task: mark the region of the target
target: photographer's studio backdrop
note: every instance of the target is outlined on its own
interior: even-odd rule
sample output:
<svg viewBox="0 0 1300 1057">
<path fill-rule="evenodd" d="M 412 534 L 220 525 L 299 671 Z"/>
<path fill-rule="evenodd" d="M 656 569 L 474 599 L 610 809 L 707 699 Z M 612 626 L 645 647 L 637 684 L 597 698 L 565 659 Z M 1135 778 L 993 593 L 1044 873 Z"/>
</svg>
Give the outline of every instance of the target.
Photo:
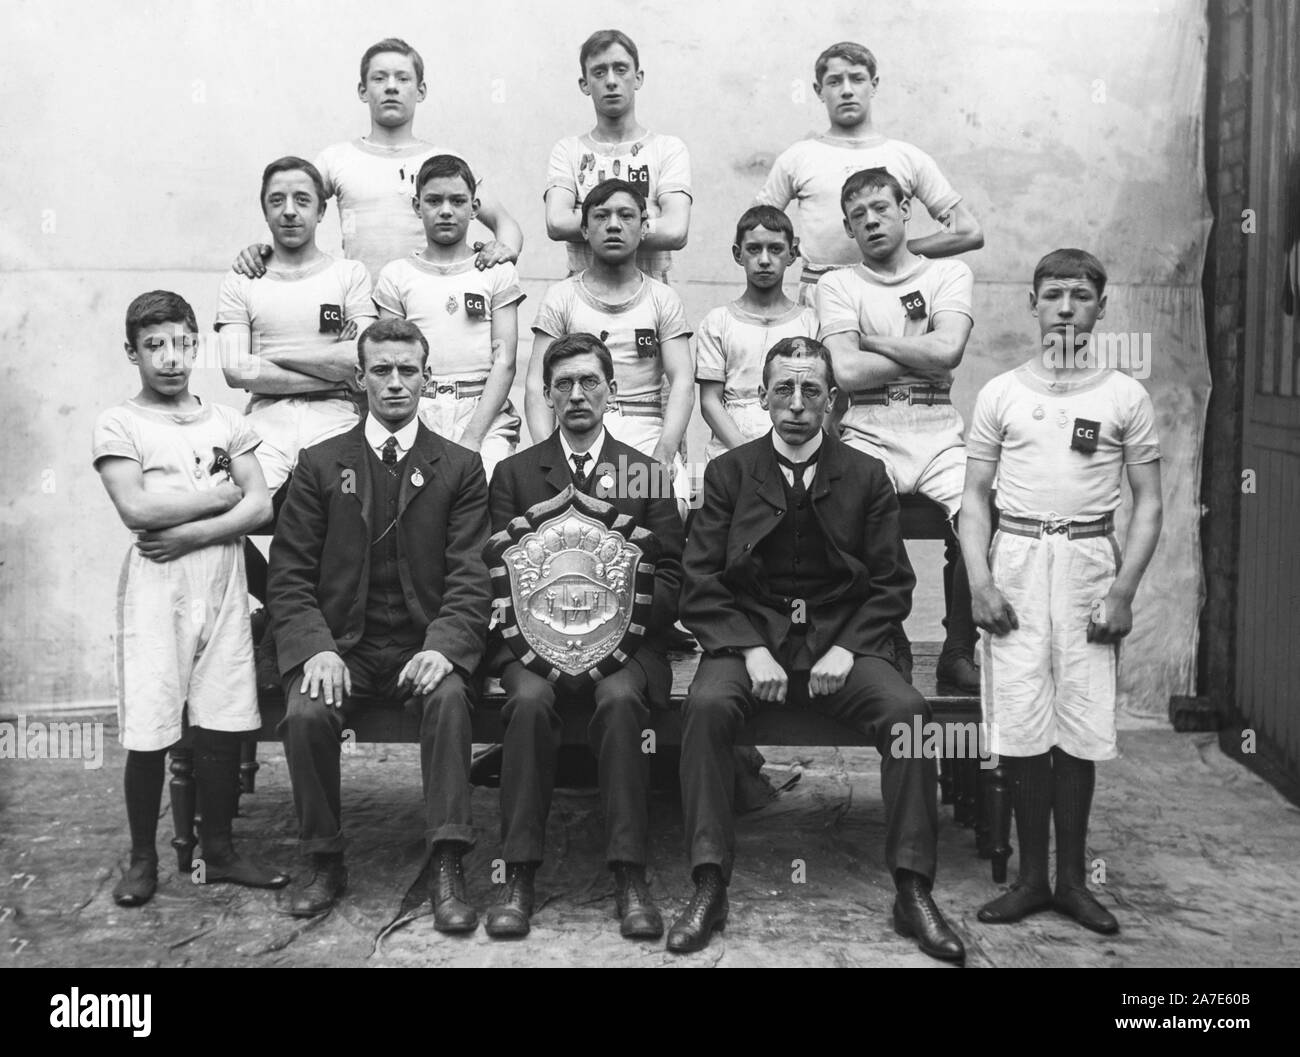
<svg viewBox="0 0 1300 1057">
<path fill-rule="evenodd" d="M 472 5 L 386 0 L 363 6 L 338 0 L 107 0 L 101 3 L 2 0 L 6 60 L 0 67 L 0 232 L 4 552 L 0 572 L 0 710 L 106 705 L 114 702 L 114 605 L 121 560 L 130 542 L 89 462 L 90 430 L 98 411 L 135 393 L 139 381 L 122 353 L 124 308 L 144 289 L 172 288 L 194 303 L 202 331 L 210 333 L 220 281 L 239 247 L 266 238 L 256 197 L 262 166 L 285 153 L 313 159 L 324 146 L 365 133 L 369 118 L 355 91 L 361 51 L 386 35 L 404 37 L 424 55 L 429 96 L 417 110 L 416 135 L 464 152 L 525 230 L 518 380 L 525 376 L 533 314 L 547 284 L 565 275 L 563 248 L 546 239 L 542 199 L 547 160 L 556 139 L 591 128 L 592 106 L 577 88 L 579 43 L 596 28 L 620 27 L 638 43 L 645 76 L 637 113 L 645 127 L 681 136 L 692 154 L 694 201 L 689 247 L 677 254 L 671 278 L 693 323 L 740 291 L 744 277 L 729 257 L 734 225 L 781 149 L 827 122 L 810 85 L 816 53 L 838 39 L 865 42 L 881 65 L 873 112 L 877 129 L 927 150 L 982 222 L 987 247 L 964 258 L 976 272 L 975 326 L 953 394 L 965 417 L 981 384 L 1030 355 L 1038 332 L 1026 304 L 1034 262 L 1057 245 L 1092 249 L 1110 270 L 1108 330 L 1150 335 L 1150 378 L 1164 458 L 1165 531 L 1136 601 L 1136 625 L 1121 654 L 1122 719 L 1129 725 L 1166 723 L 1169 695 L 1193 693 L 1202 580 L 1198 529 L 1202 434 L 1209 387 L 1200 280 L 1210 218 L 1203 183 L 1202 119 L 1206 42 L 1205 6 L 1198 0 L 865 4 L 860 1 L 713 3 L 485 0 Z M 244 406 L 211 360 L 195 372 L 191 388 L 205 400 Z M 691 458 L 701 461 L 707 432 L 696 409 Z M 337 253 L 337 216 L 332 202 L 321 245 Z"/>
</svg>

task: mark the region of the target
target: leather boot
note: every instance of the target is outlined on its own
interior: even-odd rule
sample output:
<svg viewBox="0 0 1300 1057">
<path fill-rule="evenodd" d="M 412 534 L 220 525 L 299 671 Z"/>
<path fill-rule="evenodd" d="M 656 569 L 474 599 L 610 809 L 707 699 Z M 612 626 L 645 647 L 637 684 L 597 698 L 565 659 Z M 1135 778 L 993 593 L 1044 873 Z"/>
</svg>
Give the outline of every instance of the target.
<svg viewBox="0 0 1300 1057">
<path fill-rule="evenodd" d="M 441 841 L 434 846 L 433 853 L 434 861 L 429 890 L 434 909 L 434 925 L 437 930 L 447 933 L 471 932 L 478 926 L 477 910 L 468 902 L 462 862 L 465 847 L 457 841 Z"/>
<path fill-rule="evenodd" d="M 311 882 L 293 897 L 289 905 L 289 914 L 299 917 L 311 917 L 328 911 L 345 891 L 347 883 L 347 873 L 342 853 L 319 853 L 312 856 L 314 872 Z"/>
<path fill-rule="evenodd" d="M 621 920 L 620 932 L 623 937 L 637 939 L 657 939 L 663 935 L 664 927 L 661 914 L 652 901 L 643 865 L 630 863 L 613 863 L 612 867 L 615 883 L 616 914 Z"/>
<path fill-rule="evenodd" d="M 158 860 L 156 852 L 132 851 L 129 868 L 114 888 L 112 895 L 117 904 L 124 907 L 138 907 L 148 902 L 156 891 Z"/>
<path fill-rule="evenodd" d="M 242 855 L 233 847 L 231 826 L 239 795 L 240 736 L 234 733 L 194 728 L 194 764 L 199 816 L 198 828 L 204 866 L 198 876 L 204 884 L 228 883 L 257 888 L 279 888 L 289 884 L 290 876 Z"/>
<path fill-rule="evenodd" d="M 956 934 L 946 922 L 932 899 L 928 880 L 913 871 L 900 869 L 896 880 L 897 892 L 893 913 L 895 930 L 902 936 L 915 939 L 920 949 L 929 956 L 946 961 L 963 961 L 965 954 L 964 946 Z"/>
<path fill-rule="evenodd" d="M 973 620 L 971 595 L 965 567 L 956 538 L 950 538 L 945 545 L 945 561 L 944 578 L 946 615 L 943 622 L 946 633 L 936 670 L 936 680 L 942 692 L 955 692 L 974 697 L 980 693 L 980 672 L 973 660 L 978 633 Z M 955 536 L 957 518 L 953 519 L 953 531 Z"/>
<path fill-rule="evenodd" d="M 701 950 L 707 946 L 714 930 L 722 931 L 726 926 L 729 910 L 726 884 L 720 866 L 708 863 L 694 870 L 695 891 L 690 902 L 674 922 L 667 939 L 667 950 L 676 953 L 688 953 Z"/>
<path fill-rule="evenodd" d="M 485 932 L 495 938 L 521 938 L 530 932 L 530 917 L 534 910 L 535 896 L 534 882 L 537 864 L 526 862 L 506 864 L 506 879 L 501 899 L 487 910 L 485 921 Z"/>
</svg>

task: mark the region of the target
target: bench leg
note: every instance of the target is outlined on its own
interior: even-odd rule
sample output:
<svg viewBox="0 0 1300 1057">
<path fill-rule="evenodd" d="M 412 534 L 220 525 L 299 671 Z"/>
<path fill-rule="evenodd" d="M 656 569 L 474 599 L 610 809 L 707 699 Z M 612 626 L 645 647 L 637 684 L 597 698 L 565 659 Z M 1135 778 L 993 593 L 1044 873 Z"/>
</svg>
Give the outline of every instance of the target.
<svg viewBox="0 0 1300 1057">
<path fill-rule="evenodd" d="M 196 810 L 196 789 L 194 777 L 194 753 L 192 747 L 179 745 L 170 749 L 170 791 L 174 830 L 174 835 L 171 844 L 176 853 L 178 872 L 189 874 L 192 867 L 193 852 L 197 842 L 194 829 Z"/>
<path fill-rule="evenodd" d="M 239 770 L 240 776 L 240 794 L 255 794 L 255 778 L 260 766 L 257 757 L 257 734 L 251 734 L 242 741 Z"/>
<path fill-rule="evenodd" d="M 1007 863 L 1011 853 L 1010 842 L 1012 799 L 1007 769 L 1004 763 L 999 763 L 988 775 L 988 798 L 987 807 L 990 830 L 989 835 L 990 852 L 992 861 L 992 880 L 998 884 L 1005 883 L 1007 875 Z"/>
<path fill-rule="evenodd" d="M 953 761 L 954 785 L 954 820 L 958 825 L 969 828 L 974 825 L 976 818 L 975 802 L 976 794 L 975 788 L 978 780 L 978 760 L 961 758 Z"/>
<path fill-rule="evenodd" d="M 977 856 L 982 859 L 991 858 L 992 843 L 990 837 L 991 830 L 990 807 L 991 780 L 989 771 L 981 766 L 976 777 L 976 806 L 975 833 Z"/>
<path fill-rule="evenodd" d="M 941 755 L 939 762 L 940 804 L 949 805 L 954 804 L 952 762 Z"/>
</svg>

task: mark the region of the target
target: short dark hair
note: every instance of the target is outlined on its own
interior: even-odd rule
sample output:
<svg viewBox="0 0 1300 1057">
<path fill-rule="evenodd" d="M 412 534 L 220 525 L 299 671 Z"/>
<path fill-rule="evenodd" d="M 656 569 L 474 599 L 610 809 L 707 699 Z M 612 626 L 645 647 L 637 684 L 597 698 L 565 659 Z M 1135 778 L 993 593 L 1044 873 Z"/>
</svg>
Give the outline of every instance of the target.
<svg viewBox="0 0 1300 1057">
<path fill-rule="evenodd" d="M 263 171 L 259 199 L 265 210 L 265 198 L 268 186 L 272 178 L 279 173 L 294 171 L 300 171 L 309 176 L 313 183 L 322 206 L 324 206 L 328 199 L 323 178 L 319 170 L 310 162 L 297 156 L 285 156 L 270 163 Z"/>
<path fill-rule="evenodd" d="M 556 363 L 579 355 L 594 354 L 600 362 L 607 382 L 612 382 L 614 378 L 613 360 L 608 348 L 601 339 L 592 334 L 583 331 L 563 336 L 552 343 L 544 353 L 542 366 L 544 386 L 549 388 Z"/>
<path fill-rule="evenodd" d="M 593 55 L 615 45 L 622 46 L 632 58 L 635 69 L 639 70 L 639 53 L 635 44 L 626 33 L 615 29 L 606 29 L 597 31 L 590 35 L 580 48 L 580 69 L 585 78 L 587 61 Z"/>
<path fill-rule="evenodd" d="M 735 235 L 735 245 L 741 245 L 745 233 L 759 227 L 784 234 L 788 243 L 793 247 L 794 239 L 793 226 L 788 216 L 784 211 L 769 205 L 757 205 L 749 208 L 742 214 L 738 222 Z"/>
<path fill-rule="evenodd" d="M 436 178 L 450 178 L 459 177 L 464 180 L 472 197 L 476 190 L 476 180 L 468 164 L 461 157 L 445 154 L 429 157 L 419 169 L 416 182 L 417 197 L 428 180 Z"/>
<path fill-rule="evenodd" d="M 411 58 L 413 62 L 417 83 L 424 83 L 424 64 L 422 58 L 416 49 L 400 38 L 390 37 L 370 46 L 363 54 L 360 65 L 360 81 L 363 85 L 367 81 L 369 64 L 376 54 L 389 52 L 401 54 Z"/>
<path fill-rule="evenodd" d="M 642 214 L 646 212 L 646 197 L 636 186 L 625 180 L 611 178 L 596 184 L 583 200 L 581 211 L 581 223 L 584 228 L 587 224 L 590 210 L 605 203 L 616 194 L 621 192 L 628 194 L 633 198 Z"/>
<path fill-rule="evenodd" d="M 1036 295 L 1042 281 L 1049 278 L 1080 278 L 1093 283 L 1099 296 L 1104 293 L 1107 280 L 1107 274 L 1103 265 L 1093 254 L 1078 248 L 1060 248 L 1050 252 L 1039 261 L 1033 274 L 1032 287 Z"/>
<path fill-rule="evenodd" d="M 126 312 L 125 325 L 127 342 L 134 348 L 140 331 L 146 327 L 164 323 L 173 323 L 182 325 L 192 332 L 198 334 L 197 318 L 192 307 L 183 297 L 173 292 L 164 290 L 155 290 L 141 294 L 132 300 Z"/>
<path fill-rule="evenodd" d="M 842 187 L 840 201 L 842 213 L 847 214 L 846 205 L 849 200 L 865 190 L 890 189 L 899 205 L 906 201 L 908 197 L 899 181 L 883 167 L 873 167 L 856 172 L 848 177 Z"/>
<path fill-rule="evenodd" d="M 815 62 L 815 83 L 820 85 L 830 60 L 835 57 L 855 65 L 862 65 L 866 67 L 871 78 L 875 78 L 877 71 L 877 63 L 874 55 L 866 46 L 857 43 L 845 41 L 834 44 L 820 53 Z"/>
<path fill-rule="evenodd" d="M 392 317 L 377 321 L 361 333 L 357 343 L 358 361 L 361 367 L 365 367 L 365 350 L 367 345 L 378 342 L 391 342 L 418 343 L 422 350 L 422 363 L 426 362 L 429 350 L 429 342 L 418 326 L 406 319 Z"/>
<path fill-rule="evenodd" d="M 762 378 L 764 388 L 768 385 L 772 363 L 777 357 L 819 359 L 825 364 L 828 388 L 838 388 L 835 376 L 832 357 L 825 345 L 813 338 L 801 336 L 782 338 L 768 350 L 764 360 Z"/>
</svg>

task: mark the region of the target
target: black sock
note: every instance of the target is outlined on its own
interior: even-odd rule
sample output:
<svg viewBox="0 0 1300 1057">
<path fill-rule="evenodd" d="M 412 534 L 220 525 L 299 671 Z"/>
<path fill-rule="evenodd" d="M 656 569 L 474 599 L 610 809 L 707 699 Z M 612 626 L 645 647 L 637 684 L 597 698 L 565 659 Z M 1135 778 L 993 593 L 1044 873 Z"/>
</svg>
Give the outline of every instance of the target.
<svg viewBox="0 0 1300 1057">
<path fill-rule="evenodd" d="M 1095 762 L 1075 758 L 1058 747 L 1052 749 L 1054 814 L 1057 851 L 1057 889 L 1085 887 L 1086 872 L 1085 867 L 1086 841 L 1091 802 L 1095 784 Z"/>
<path fill-rule="evenodd" d="M 1028 757 L 1003 757 L 1009 771 L 1018 843 L 1020 884 L 1046 889 L 1049 883 L 1048 858 L 1054 789 L 1052 755 L 1044 754 Z"/>
<path fill-rule="evenodd" d="M 194 767 L 200 828 L 200 838 L 205 855 L 212 853 L 208 846 L 213 836 L 229 836 L 238 798 L 240 751 L 243 734 L 195 727 L 193 731 Z"/>
<path fill-rule="evenodd" d="M 156 858 L 156 837 L 165 772 L 166 749 L 154 751 L 128 750 L 124 772 L 124 790 L 133 855 L 147 855 Z"/>
</svg>

